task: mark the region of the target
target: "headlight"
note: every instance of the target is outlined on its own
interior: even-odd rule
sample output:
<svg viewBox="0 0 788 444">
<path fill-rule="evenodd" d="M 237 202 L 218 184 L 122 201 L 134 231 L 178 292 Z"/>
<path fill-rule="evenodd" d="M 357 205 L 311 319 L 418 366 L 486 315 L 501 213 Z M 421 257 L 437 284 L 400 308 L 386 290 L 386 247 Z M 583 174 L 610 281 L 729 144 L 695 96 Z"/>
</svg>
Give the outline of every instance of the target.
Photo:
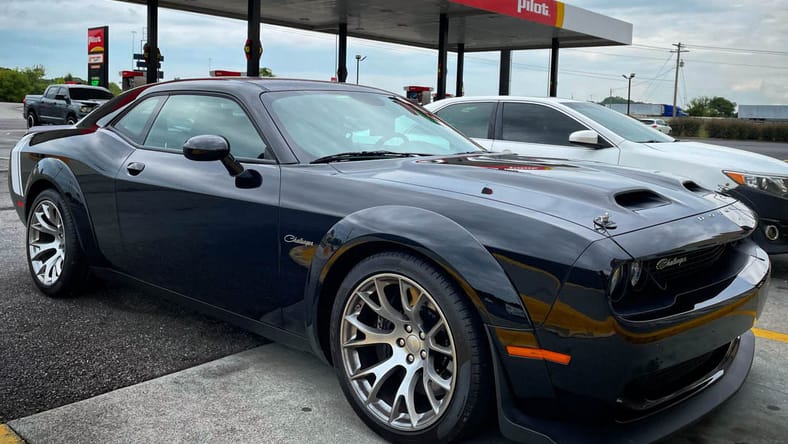
<svg viewBox="0 0 788 444">
<path fill-rule="evenodd" d="M 729 171 L 724 171 L 724 174 L 740 185 L 746 186 L 777 195 L 782 196 L 788 194 L 788 177 L 760 175 L 756 174 L 735 172 Z"/>
<path fill-rule="evenodd" d="M 84 113 L 88 113 L 94 108 L 89 106 L 83 105 L 80 108 L 80 112 Z"/>
</svg>

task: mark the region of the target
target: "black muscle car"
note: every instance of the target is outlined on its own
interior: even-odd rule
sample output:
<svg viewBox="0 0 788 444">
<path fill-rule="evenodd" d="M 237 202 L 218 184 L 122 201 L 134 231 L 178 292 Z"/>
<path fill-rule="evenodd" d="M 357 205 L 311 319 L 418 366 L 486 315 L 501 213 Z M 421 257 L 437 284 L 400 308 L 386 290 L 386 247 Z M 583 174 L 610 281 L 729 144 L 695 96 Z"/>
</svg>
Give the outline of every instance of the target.
<svg viewBox="0 0 788 444">
<path fill-rule="evenodd" d="M 53 298 L 78 291 L 92 269 L 128 277 L 270 338 L 312 352 L 333 365 L 350 404 L 370 427 L 391 442 L 449 442 L 474 429 L 497 405 L 499 425 L 506 436 L 530 442 L 644 442 L 658 439 L 700 418 L 737 391 L 752 365 L 754 343 L 751 329 L 765 302 L 770 272 L 769 257 L 747 237 L 756 226 L 753 213 L 737 201 L 675 178 L 610 166 L 488 153 L 425 111 L 390 93 L 352 85 L 290 80 L 226 79 L 180 81 L 144 86 L 114 98 L 74 126 L 35 128 L 12 149 L 9 185 L 14 204 L 27 229 L 28 262 L 34 283 Z"/>
</svg>

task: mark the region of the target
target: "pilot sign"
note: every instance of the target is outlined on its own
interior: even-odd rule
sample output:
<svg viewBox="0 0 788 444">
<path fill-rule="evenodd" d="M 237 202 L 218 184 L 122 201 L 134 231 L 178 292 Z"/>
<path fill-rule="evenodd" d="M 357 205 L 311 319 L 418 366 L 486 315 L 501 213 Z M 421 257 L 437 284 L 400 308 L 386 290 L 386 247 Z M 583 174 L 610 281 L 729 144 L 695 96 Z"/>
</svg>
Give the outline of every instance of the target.
<svg viewBox="0 0 788 444">
<path fill-rule="evenodd" d="M 96 86 L 108 87 L 108 64 L 109 60 L 108 41 L 108 25 L 103 27 L 89 28 L 88 31 L 87 47 L 88 59 L 88 80 L 91 85 Z"/>
</svg>

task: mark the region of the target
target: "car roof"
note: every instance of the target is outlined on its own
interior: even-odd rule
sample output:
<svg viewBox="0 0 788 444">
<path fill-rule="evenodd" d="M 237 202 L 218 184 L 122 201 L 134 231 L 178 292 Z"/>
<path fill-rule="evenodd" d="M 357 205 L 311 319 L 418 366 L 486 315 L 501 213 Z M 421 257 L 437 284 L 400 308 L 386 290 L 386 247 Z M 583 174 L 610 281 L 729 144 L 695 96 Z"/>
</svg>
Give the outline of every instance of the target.
<svg viewBox="0 0 788 444">
<path fill-rule="evenodd" d="M 221 90 L 242 87 L 256 87 L 263 91 L 316 91 L 323 90 L 369 92 L 392 94 L 390 92 L 375 88 L 353 84 L 324 81 L 282 78 L 224 77 L 222 78 L 207 78 L 183 79 L 157 83 L 149 88 L 150 92 L 166 89 L 171 90 L 206 89 L 210 90 L 217 89 Z"/>
<path fill-rule="evenodd" d="M 555 97 L 543 97 L 521 96 L 505 96 L 499 95 L 497 96 L 468 96 L 448 98 L 433 102 L 435 104 L 448 104 L 454 102 L 486 101 L 526 101 L 540 103 L 570 103 L 574 102 L 579 103 L 584 101 L 565 98 Z"/>
<path fill-rule="evenodd" d="M 51 85 L 54 86 L 60 86 L 68 88 L 79 88 L 99 90 L 103 91 L 107 91 L 109 90 L 103 87 L 96 86 L 81 84 L 58 84 L 56 85 Z"/>
</svg>

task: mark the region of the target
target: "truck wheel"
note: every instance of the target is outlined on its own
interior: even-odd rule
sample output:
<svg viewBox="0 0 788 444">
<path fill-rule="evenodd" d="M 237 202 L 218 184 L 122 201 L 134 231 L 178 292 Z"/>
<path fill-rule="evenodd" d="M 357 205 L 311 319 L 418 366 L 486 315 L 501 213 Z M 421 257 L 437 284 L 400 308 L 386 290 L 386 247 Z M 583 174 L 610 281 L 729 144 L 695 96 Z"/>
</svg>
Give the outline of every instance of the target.
<svg viewBox="0 0 788 444">
<path fill-rule="evenodd" d="M 66 124 L 68 125 L 72 125 L 76 124 L 77 120 L 78 119 L 74 116 L 73 115 L 69 115 L 66 120 Z"/>
<path fill-rule="evenodd" d="M 38 120 L 36 115 L 34 111 L 29 111 L 27 117 L 27 127 L 30 128 L 38 125 Z"/>
<path fill-rule="evenodd" d="M 35 200 L 27 220 L 27 256 L 29 270 L 37 287 L 48 296 L 55 297 L 68 296 L 83 286 L 87 279 L 88 273 L 87 261 L 77 238 L 77 228 L 67 204 L 60 194 L 51 188 L 40 193 Z"/>
<path fill-rule="evenodd" d="M 491 391 L 490 356 L 482 328 L 468 300 L 444 274 L 422 259 L 401 252 L 384 252 L 365 259 L 350 271 L 339 288 L 331 315 L 331 348 L 333 360 L 344 393 L 353 408 L 365 423 L 388 441 L 409 444 L 446 443 L 473 429 L 484 419 Z"/>
</svg>

